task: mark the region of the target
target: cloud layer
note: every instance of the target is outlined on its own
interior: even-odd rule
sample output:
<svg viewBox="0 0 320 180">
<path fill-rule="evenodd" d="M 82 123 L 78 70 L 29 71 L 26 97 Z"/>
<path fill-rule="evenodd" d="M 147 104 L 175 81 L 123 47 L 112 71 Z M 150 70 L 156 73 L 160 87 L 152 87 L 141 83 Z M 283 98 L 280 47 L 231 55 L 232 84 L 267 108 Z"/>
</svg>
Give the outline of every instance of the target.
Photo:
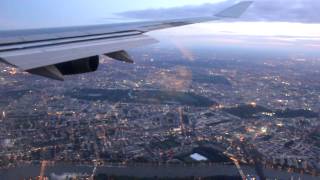
<svg viewBox="0 0 320 180">
<path fill-rule="evenodd" d="M 272 21 L 291 22 L 314 23 L 320 23 L 320 17 L 319 13 L 320 5 L 320 1 L 316 0 L 255 0 L 255 2 L 250 8 L 244 15 L 240 20 L 251 21 Z M 166 18 L 189 17 L 208 15 L 211 15 L 226 7 L 230 6 L 239 1 L 235 0 L 228 0 L 223 2 L 214 4 L 206 4 L 198 6 L 187 6 L 175 8 L 161 9 L 151 9 L 147 10 L 124 12 L 119 15 L 132 18 L 145 19 L 162 19 Z"/>
</svg>

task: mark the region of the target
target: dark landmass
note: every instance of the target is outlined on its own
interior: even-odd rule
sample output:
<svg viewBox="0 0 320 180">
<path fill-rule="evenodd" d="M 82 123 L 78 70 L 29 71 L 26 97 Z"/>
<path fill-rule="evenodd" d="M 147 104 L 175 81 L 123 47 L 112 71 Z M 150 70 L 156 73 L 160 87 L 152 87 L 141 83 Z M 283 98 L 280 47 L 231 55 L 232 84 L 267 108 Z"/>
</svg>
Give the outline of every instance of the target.
<svg viewBox="0 0 320 180">
<path fill-rule="evenodd" d="M 200 75 L 193 75 L 192 80 L 195 82 L 199 83 L 216 84 L 222 85 L 231 86 L 231 83 L 230 82 L 226 77 L 222 76 L 216 76 Z"/>
<path fill-rule="evenodd" d="M 242 105 L 239 106 L 230 108 L 224 108 L 223 110 L 228 113 L 241 118 L 251 118 L 256 114 L 264 112 L 272 112 L 272 111 L 262 106 L 243 105 Z"/>
<path fill-rule="evenodd" d="M 4 106 L 8 104 L 11 100 L 12 99 L 18 99 L 24 95 L 29 91 L 27 90 L 15 90 L 11 91 L 7 91 L 1 92 L 1 96 L 6 97 L 4 98 L 0 98 L 0 106 Z"/>
<path fill-rule="evenodd" d="M 263 141 L 268 141 L 273 138 L 272 137 L 271 135 L 264 135 L 266 136 L 262 136 L 261 139 Z"/>
<path fill-rule="evenodd" d="M 91 101 L 103 100 L 107 100 L 111 102 L 137 103 L 150 104 L 172 104 L 192 106 L 199 107 L 209 107 L 217 104 L 217 103 L 205 97 L 197 95 L 193 93 L 181 92 L 172 91 L 150 90 L 140 90 L 118 89 L 83 89 L 79 90 L 72 90 L 66 94 L 74 98 L 86 100 Z"/>
<path fill-rule="evenodd" d="M 150 143 L 150 147 L 153 148 L 165 149 L 165 150 L 179 146 L 181 144 L 173 137 L 171 137 L 163 141 L 158 141 L 152 140 Z"/>
<path fill-rule="evenodd" d="M 209 180 L 241 180 L 241 177 L 239 176 L 219 176 L 201 177 L 176 177 L 172 178 L 166 177 L 168 178 L 154 177 L 150 177 L 140 178 L 132 176 L 109 176 L 106 174 L 98 174 L 98 175 L 94 177 L 94 180 L 130 180 L 134 179 L 135 180 L 156 180 L 154 179 L 161 180 L 192 180 L 196 179 Z"/>
<path fill-rule="evenodd" d="M 315 118 L 319 117 L 319 114 L 315 112 L 308 110 L 303 109 L 299 109 L 293 110 L 295 109 L 277 110 L 273 111 L 269 109 L 262 106 L 242 105 L 239 106 L 230 108 L 225 108 L 224 111 L 235 116 L 242 118 L 253 118 L 254 116 L 264 112 L 269 113 L 274 113 L 274 116 L 278 118 L 294 118 L 298 117 L 311 118 Z"/>
<path fill-rule="evenodd" d="M 216 126 L 220 124 L 231 122 L 231 120 L 222 120 L 224 121 L 220 121 L 207 124 L 207 126 Z"/>
<path fill-rule="evenodd" d="M 4 97 L 9 98 L 17 99 L 19 98 L 28 92 L 28 90 L 15 90 L 17 91 L 13 91 L 1 92 L 1 93 Z"/>
<path fill-rule="evenodd" d="M 292 140 L 287 142 L 284 144 L 285 149 L 286 148 L 289 148 L 293 146 L 295 142 Z"/>
<path fill-rule="evenodd" d="M 319 114 L 315 112 L 309 110 L 301 109 L 294 110 L 290 109 L 285 109 L 287 110 L 278 110 L 275 112 L 277 117 L 280 118 L 291 118 L 300 117 L 311 118 L 315 118 L 319 117 Z"/>
<path fill-rule="evenodd" d="M 309 134 L 309 141 L 308 139 L 309 142 L 314 144 L 318 147 L 320 148 L 320 130 L 318 130 Z"/>
</svg>

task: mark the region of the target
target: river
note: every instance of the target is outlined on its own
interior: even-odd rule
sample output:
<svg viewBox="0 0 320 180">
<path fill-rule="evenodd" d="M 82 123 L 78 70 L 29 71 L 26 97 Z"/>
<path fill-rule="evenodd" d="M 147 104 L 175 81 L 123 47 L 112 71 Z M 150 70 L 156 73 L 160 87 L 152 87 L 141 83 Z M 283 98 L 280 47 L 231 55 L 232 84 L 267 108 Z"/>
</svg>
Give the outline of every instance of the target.
<svg viewBox="0 0 320 180">
<path fill-rule="evenodd" d="M 223 175 L 234 176 L 239 176 L 239 174 L 236 167 L 231 165 L 214 164 L 212 165 L 203 165 L 187 166 L 179 165 L 155 166 L 149 165 L 127 166 L 112 165 L 99 167 L 97 168 L 96 173 L 97 174 L 103 173 L 109 175 L 123 176 L 146 177 L 185 177 L 196 176 L 200 177 L 219 176 Z M 27 177 L 37 177 L 40 173 L 40 165 L 21 165 L 18 167 L 0 170 L 0 179 L 11 180 L 20 180 Z M 55 164 L 57 165 L 47 167 L 45 173 L 46 176 L 51 177 L 60 177 L 65 174 L 91 174 L 93 170 L 93 166 L 85 165 Z M 303 175 L 270 169 L 264 169 L 265 173 L 268 178 L 275 179 L 275 178 L 280 179 L 305 179 L 316 180 L 320 177 L 315 177 L 308 175 Z M 247 174 L 255 175 L 256 174 L 253 167 L 246 166 L 242 166 L 243 171 Z"/>
</svg>

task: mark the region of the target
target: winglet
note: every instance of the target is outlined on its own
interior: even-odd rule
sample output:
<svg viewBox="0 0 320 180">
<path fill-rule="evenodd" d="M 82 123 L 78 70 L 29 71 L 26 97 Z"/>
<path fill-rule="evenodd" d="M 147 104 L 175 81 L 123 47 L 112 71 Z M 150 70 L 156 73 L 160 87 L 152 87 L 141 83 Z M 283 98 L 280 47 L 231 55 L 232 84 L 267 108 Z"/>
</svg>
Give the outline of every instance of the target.
<svg viewBox="0 0 320 180">
<path fill-rule="evenodd" d="M 241 16 L 251 5 L 254 2 L 252 1 L 244 1 L 237 3 L 237 4 L 226 9 L 222 11 L 217 14 L 215 14 L 216 17 L 225 18 L 237 18 Z"/>
</svg>

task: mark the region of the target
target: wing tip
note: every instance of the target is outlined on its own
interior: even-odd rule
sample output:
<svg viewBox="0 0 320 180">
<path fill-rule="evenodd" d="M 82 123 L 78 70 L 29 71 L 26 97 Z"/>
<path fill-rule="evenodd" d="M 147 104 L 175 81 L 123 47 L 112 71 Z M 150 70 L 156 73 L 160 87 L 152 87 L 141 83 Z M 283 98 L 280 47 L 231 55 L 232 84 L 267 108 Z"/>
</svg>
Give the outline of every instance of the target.
<svg viewBox="0 0 320 180">
<path fill-rule="evenodd" d="M 214 15 L 217 17 L 224 18 L 239 18 L 251 5 L 255 2 L 253 1 L 242 1 L 238 3 L 220 12 Z"/>
</svg>

